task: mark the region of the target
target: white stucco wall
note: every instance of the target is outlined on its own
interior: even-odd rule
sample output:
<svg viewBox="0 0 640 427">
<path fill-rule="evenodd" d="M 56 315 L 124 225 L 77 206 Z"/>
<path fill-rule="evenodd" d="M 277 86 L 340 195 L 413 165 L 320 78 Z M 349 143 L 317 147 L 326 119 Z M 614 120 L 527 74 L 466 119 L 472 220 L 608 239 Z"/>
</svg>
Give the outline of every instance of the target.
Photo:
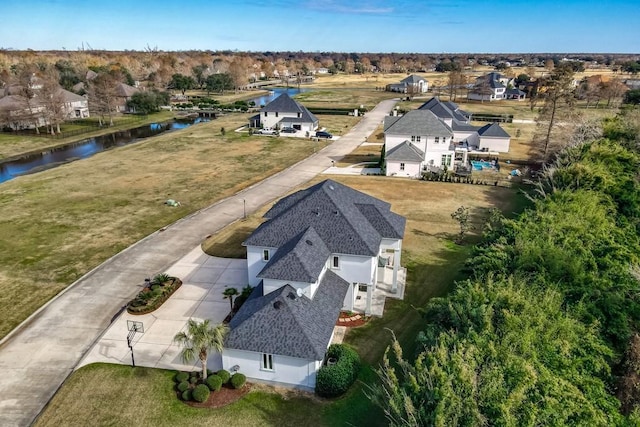
<svg viewBox="0 0 640 427">
<path fill-rule="evenodd" d="M 331 268 L 331 270 L 349 283 L 359 282 L 357 283 L 371 283 L 373 278 L 372 273 L 372 266 L 373 262 L 376 258 L 372 257 L 338 254 L 332 254 L 330 261 L 332 260 L 333 256 L 339 256 L 340 260 L 338 269 Z"/>
<path fill-rule="evenodd" d="M 311 389 L 315 389 L 316 378 L 316 374 L 322 363 L 322 360 L 310 360 L 272 354 L 273 360 L 273 371 L 261 370 L 262 358 L 262 353 L 233 349 L 228 349 L 224 348 L 222 355 L 222 362 L 223 368 L 229 371 L 235 365 L 239 366 L 239 372 L 247 376 L 248 379 L 254 379 L 271 382 L 276 382 Z"/>
<path fill-rule="evenodd" d="M 251 246 L 247 246 L 247 255 L 248 277 L 247 279 L 249 284 L 253 287 L 257 286 L 261 281 L 256 277 L 259 272 L 263 269 L 266 263 L 263 259 L 263 249 L 270 249 L 270 257 L 273 257 L 277 250 L 276 248 L 270 248 Z"/>
<path fill-rule="evenodd" d="M 489 151 L 494 151 L 498 152 L 505 153 L 509 151 L 510 142 L 510 138 L 482 137 L 479 138 L 479 147 L 481 150 L 485 148 Z"/>
<path fill-rule="evenodd" d="M 413 178 L 417 178 L 421 176 L 421 163 L 402 162 L 387 160 L 386 163 L 386 176 L 408 177 Z M 400 163 L 404 163 L 404 170 L 401 170 Z"/>
<path fill-rule="evenodd" d="M 385 149 L 387 152 L 393 148 L 401 144 L 406 140 L 410 141 L 411 140 L 410 136 L 404 135 L 391 135 L 385 134 Z"/>
</svg>

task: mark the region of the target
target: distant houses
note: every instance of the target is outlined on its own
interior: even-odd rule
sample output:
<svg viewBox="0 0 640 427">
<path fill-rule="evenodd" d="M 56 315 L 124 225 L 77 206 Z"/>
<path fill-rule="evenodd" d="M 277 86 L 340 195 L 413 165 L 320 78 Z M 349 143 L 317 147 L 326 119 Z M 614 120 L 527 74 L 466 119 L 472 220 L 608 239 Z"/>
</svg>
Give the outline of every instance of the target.
<svg viewBox="0 0 640 427">
<path fill-rule="evenodd" d="M 390 84 L 386 86 L 386 90 L 392 92 L 396 92 L 406 94 L 417 94 L 426 93 L 428 90 L 428 81 L 417 75 L 413 74 L 403 79 L 398 83 Z"/>
<path fill-rule="evenodd" d="M 514 79 L 496 72 L 492 72 L 482 76 L 478 77 L 470 90 L 467 96 L 469 100 L 490 101 L 509 99 L 519 99 L 520 93 L 511 93 L 512 98 L 508 98 L 507 90 L 514 87 Z M 514 94 L 518 97 L 513 98 Z"/>
</svg>

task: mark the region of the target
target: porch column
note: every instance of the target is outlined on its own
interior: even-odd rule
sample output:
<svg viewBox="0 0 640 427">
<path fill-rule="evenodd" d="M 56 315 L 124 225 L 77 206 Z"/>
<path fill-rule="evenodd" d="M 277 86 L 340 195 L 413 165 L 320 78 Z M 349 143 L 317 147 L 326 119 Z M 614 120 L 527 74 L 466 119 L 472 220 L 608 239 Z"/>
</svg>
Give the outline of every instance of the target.
<svg viewBox="0 0 640 427">
<path fill-rule="evenodd" d="M 366 300 L 365 315 L 369 316 L 371 315 L 372 297 L 373 291 L 373 287 L 371 283 L 370 283 L 368 284 L 367 285 L 367 293 Z"/>
<path fill-rule="evenodd" d="M 394 252 L 393 275 L 391 293 L 397 293 L 398 283 L 397 285 L 398 272 L 400 261 L 400 249 L 395 248 Z"/>
</svg>

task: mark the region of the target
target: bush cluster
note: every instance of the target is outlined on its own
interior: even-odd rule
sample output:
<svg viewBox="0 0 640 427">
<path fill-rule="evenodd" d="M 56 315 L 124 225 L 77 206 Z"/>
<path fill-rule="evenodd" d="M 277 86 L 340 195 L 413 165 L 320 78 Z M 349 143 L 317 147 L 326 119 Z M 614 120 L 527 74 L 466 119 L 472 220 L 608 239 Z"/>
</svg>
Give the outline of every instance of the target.
<svg viewBox="0 0 640 427">
<path fill-rule="evenodd" d="M 227 371 L 223 369 L 216 372 L 215 375 L 216 375 L 221 378 L 222 382 L 222 384 L 226 384 L 230 379 L 231 378 L 231 374 Z"/>
<path fill-rule="evenodd" d="M 208 376 L 205 382 L 209 389 L 214 392 L 220 390 L 223 384 L 223 381 L 221 377 L 217 375 L 210 375 L 212 376 Z"/>
<path fill-rule="evenodd" d="M 230 381 L 231 386 L 235 389 L 240 389 L 245 384 L 246 380 L 246 376 L 240 373 L 236 373 L 231 376 Z"/>
<path fill-rule="evenodd" d="M 208 386 L 204 384 L 199 384 L 194 388 L 192 392 L 192 396 L 194 400 L 201 403 L 206 401 L 209 398 L 210 394 L 210 390 Z"/>
<path fill-rule="evenodd" d="M 184 381 L 188 381 L 189 375 L 189 373 L 185 372 L 179 372 L 174 376 L 175 381 L 179 383 Z"/>
<path fill-rule="evenodd" d="M 187 381 L 183 381 L 179 383 L 178 383 L 177 387 L 178 391 L 183 392 L 186 390 L 188 390 L 190 387 L 190 383 Z"/>
<path fill-rule="evenodd" d="M 359 356 L 355 350 L 343 344 L 334 344 L 329 347 L 327 354 L 327 359 L 336 359 L 336 363 L 332 365 L 324 365 L 318 372 L 316 380 L 316 392 L 319 396 L 326 397 L 336 397 L 344 394 L 357 378 L 360 366 L 360 361 Z"/>
</svg>

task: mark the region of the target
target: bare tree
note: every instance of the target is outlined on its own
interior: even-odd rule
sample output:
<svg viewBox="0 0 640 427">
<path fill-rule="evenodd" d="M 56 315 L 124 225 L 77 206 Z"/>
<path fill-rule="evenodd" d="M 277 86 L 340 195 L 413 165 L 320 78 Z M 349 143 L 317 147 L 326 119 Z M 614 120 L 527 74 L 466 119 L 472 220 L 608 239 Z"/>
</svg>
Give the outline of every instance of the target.
<svg viewBox="0 0 640 427">
<path fill-rule="evenodd" d="M 89 82 L 87 89 L 89 102 L 91 106 L 91 111 L 99 117 L 99 123 L 102 127 L 106 115 L 109 120 L 109 126 L 113 126 L 113 114 L 117 105 L 117 96 L 116 87 L 119 82 L 114 76 L 108 73 L 102 73 Z"/>
<path fill-rule="evenodd" d="M 38 93 L 38 97 L 43 106 L 47 124 L 49 128 L 49 132 L 53 135 L 61 132 L 60 128 L 60 124 L 65 120 L 67 111 L 66 110 L 64 93 L 58 82 L 59 77 L 57 71 L 51 67 L 41 74 L 41 87 Z"/>
</svg>

